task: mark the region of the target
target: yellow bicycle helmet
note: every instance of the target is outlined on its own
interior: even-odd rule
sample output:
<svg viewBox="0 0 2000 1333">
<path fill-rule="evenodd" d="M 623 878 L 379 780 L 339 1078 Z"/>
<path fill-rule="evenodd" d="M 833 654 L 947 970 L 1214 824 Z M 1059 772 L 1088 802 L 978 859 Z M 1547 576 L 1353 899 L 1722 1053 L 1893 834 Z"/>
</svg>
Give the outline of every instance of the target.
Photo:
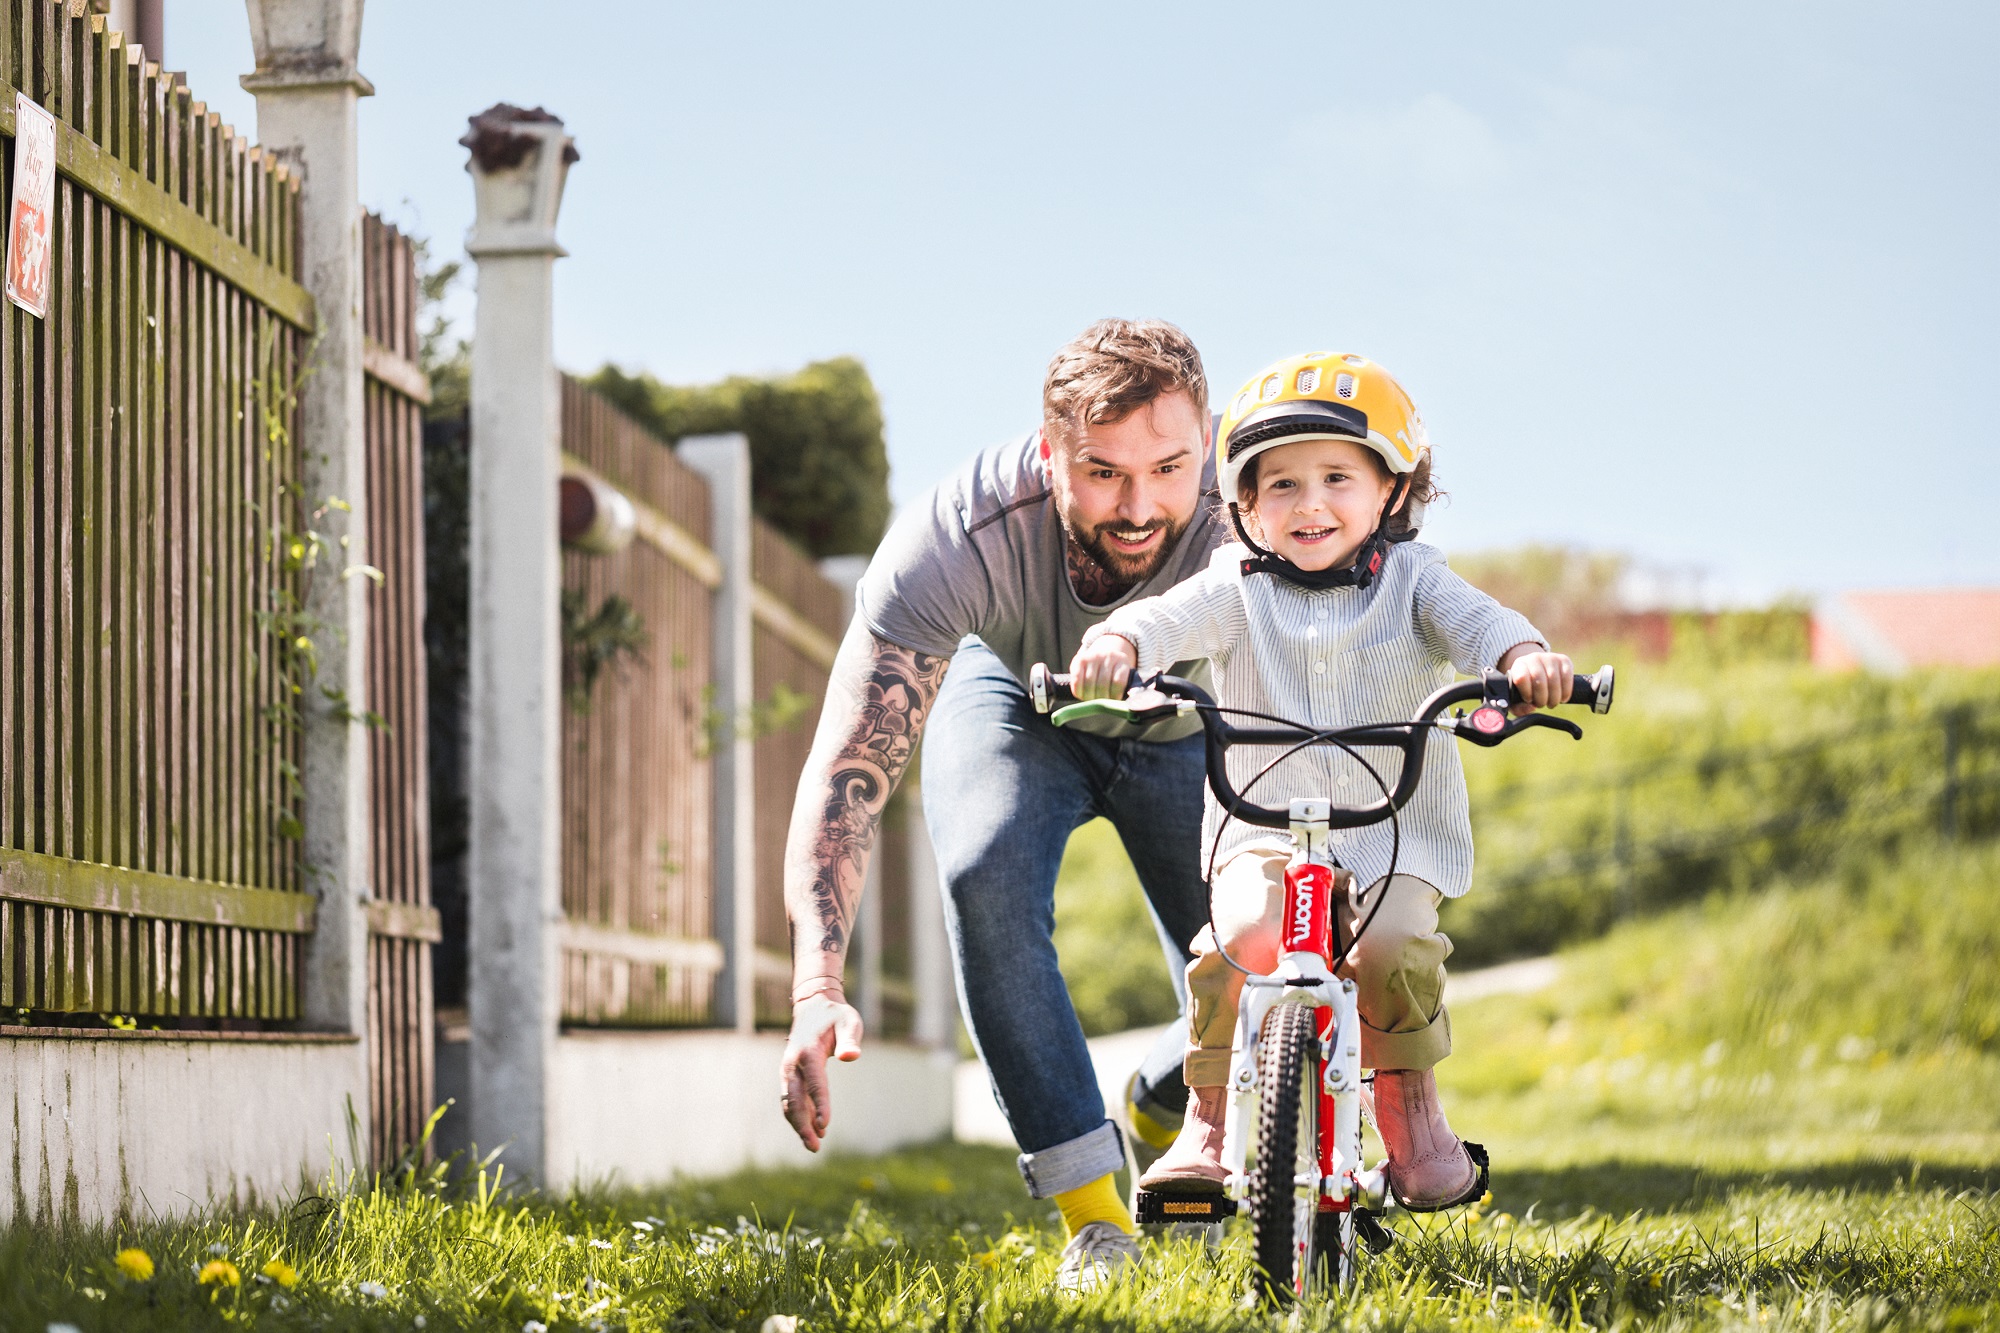
<svg viewBox="0 0 2000 1333">
<path fill-rule="evenodd" d="M 1412 476 L 1431 450 L 1422 422 L 1410 397 L 1384 368 L 1359 355 L 1319 352 L 1283 359 L 1254 375 L 1229 402 L 1216 435 L 1218 481 L 1240 538 L 1256 555 L 1245 562 L 1244 573 L 1269 572 L 1309 587 L 1367 586 L 1382 565 L 1386 543 L 1412 538 L 1424 519 L 1424 503 L 1408 495 Z M 1262 452 L 1282 444 L 1308 439 L 1345 439 L 1363 443 L 1379 455 L 1398 483 L 1384 514 L 1407 501 L 1405 518 L 1392 537 L 1380 526 L 1363 545 L 1349 569 L 1308 572 L 1257 545 L 1244 527 L 1237 498 L 1239 481 L 1247 464 Z"/>
</svg>

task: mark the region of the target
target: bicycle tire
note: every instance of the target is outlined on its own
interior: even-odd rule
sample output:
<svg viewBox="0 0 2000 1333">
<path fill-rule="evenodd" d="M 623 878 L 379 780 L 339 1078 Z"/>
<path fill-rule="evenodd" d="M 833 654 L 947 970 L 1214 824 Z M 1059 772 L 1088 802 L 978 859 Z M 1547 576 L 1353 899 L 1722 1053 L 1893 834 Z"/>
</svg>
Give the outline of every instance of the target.
<svg viewBox="0 0 2000 1333">
<path fill-rule="evenodd" d="M 1316 1222 L 1317 1229 L 1315 1244 L 1321 1279 L 1337 1290 L 1343 1290 L 1351 1284 L 1356 1271 L 1357 1247 L 1356 1213 L 1351 1208 L 1346 1210 L 1319 1212 Z"/>
<path fill-rule="evenodd" d="M 1288 1003 L 1275 1006 L 1266 1019 L 1259 1054 L 1259 1106 L 1257 1160 L 1250 1179 L 1248 1201 L 1253 1230 L 1259 1286 L 1266 1300 L 1285 1301 L 1304 1295 L 1313 1277 L 1319 1233 L 1317 1198 L 1300 1199 L 1295 1181 L 1298 1175 L 1318 1169 L 1318 1099 L 1320 1055 L 1316 1026 L 1317 1010 L 1304 1004 Z"/>
</svg>

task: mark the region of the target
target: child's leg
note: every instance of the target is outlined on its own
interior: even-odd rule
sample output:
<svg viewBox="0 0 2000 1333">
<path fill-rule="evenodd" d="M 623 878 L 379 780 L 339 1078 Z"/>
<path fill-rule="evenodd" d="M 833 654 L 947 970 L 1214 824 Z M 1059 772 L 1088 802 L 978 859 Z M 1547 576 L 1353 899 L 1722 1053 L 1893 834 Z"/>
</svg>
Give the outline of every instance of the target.
<svg viewBox="0 0 2000 1333">
<path fill-rule="evenodd" d="M 1218 870 L 1210 893 L 1215 931 L 1204 926 L 1193 944 L 1194 958 L 1186 970 L 1190 1007 L 1189 1042 L 1183 1070 L 1190 1094 L 1187 1115 L 1172 1147 L 1149 1169 L 1139 1183 L 1145 1188 L 1197 1185 L 1219 1187 L 1225 1175 L 1220 1161 L 1225 1109 L 1225 1088 L 1244 977 L 1222 954 L 1255 971 L 1269 971 L 1276 963 L 1286 851 L 1251 847 L 1235 854 Z"/>
<path fill-rule="evenodd" d="M 1351 889 L 1343 916 L 1348 939 L 1365 924 L 1366 928 L 1350 952 L 1362 1025 L 1362 1064 L 1373 1069 L 1431 1069 L 1451 1052 L 1451 1027 L 1443 1002 L 1445 963 L 1454 946 L 1437 928 L 1440 893 L 1426 881 L 1400 873 L 1363 889 Z"/>
<path fill-rule="evenodd" d="M 1399 1201 L 1412 1210 L 1431 1210 L 1470 1202 L 1480 1176 L 1474 1156 L 1453 1133 L 1440 1107 L 1432 1068 L 1451 1051 L 1450 1023 L 1443 1005 L 1444 962 L 1451 952 L 1450 940 L 1437 930 L 1438 892 L 1426 881 L 1398 874 L 1350 896 L 1346 914 L 1349 933 L 1367 925 L 1351 952 L 1362 1024 L 1362 1063 L 1375 1069 L 1375 1117 L 1390 1159 L 1390 1176 Z"/>
</svg>

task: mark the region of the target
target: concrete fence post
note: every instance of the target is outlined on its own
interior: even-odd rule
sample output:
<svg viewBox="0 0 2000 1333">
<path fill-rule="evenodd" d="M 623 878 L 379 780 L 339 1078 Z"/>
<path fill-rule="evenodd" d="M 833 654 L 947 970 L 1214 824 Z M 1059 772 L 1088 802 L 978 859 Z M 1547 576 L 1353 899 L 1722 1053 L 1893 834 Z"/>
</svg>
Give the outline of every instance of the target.
<svg viewBox="0 0 2000 1333">
<path fill-rule="evenodd" d="M 883 868 L 882 842 L 879 838 L 876 853 L 869 858 L 862 895 L 850 936 L 848 962 L 857 983 L 855 993 L 848 998 L 861 1015 L 866 1031 L 879 1033 L 883 1020 Z M 818 562 L 821 573 L 842 591 L 842 625 L 852 621 L 856 605 L 856 590 L 868 564 L 868 556 L 832 556 Z"/>
<path fill-rule="evenodd" d="M 368 978 L 366 904 L 371 895 L 369 736 L 365 727 L 335 712 L 336 699 L 356 716 L 367 709 L 368 579 L 341 571 L 366 563 L 366 477 L 357 101 L 374 90 L 356 68 L 363 0 L 247 0 L 256 69 L 240 81 L 256 99 L 258 139 L 301 180 L 300 231 L 302 282 L 314 299 L 319 325 L 300 393 L 302 484 L 313 507 L 335 497 L 351 507 L 328 515 L 338 541 L 330 572 L 317 580 L 311 612 L 327 627 L 317 638 L 318 670 L 303 709 L 303 859 L 310 868 L 308 888 L 321 895 L 316 930 L 305 948 L 302 1017 L 309 1028 L 356 1033 L 366 1031 Z"/>
<path fill-rule="evenodd" d="M 546 1180 L 549 1089 L 560 1011 L 557 926 L 560 920 L 560 661 L 558 516 L 560 396 L 553 352 L 553 263 L 563 253 L 554 233 L 568 167 L 578 156 L 559 119 L 502 104 L 474 116 L 467 136 L 477 209 L 465 249 L 478 265 L 471 381 L 470 688 L 469 727 L 470 774 L 470 1133 L 481 1150 L 506 1145 L 506 1164 L 532 1179 Z"/>
<path fill-rule="evenodd" d="M 724 967 L 717 979 L 715 1002 L 717 1023 L 745 1034 L 754 1031 L 756 1016 L 756 821 L 753 741 L 746 726 L 754 696 L 752 526 L 750 459 L 746 438 L 738 433 L 685 437 L 677 447 L 678 458 L 707 479 L 711 498 L 711 544 L 722 568 L 722 581 L 713 600 L 710 733 L 714 798 L 714 936 L 724 949 Z"/>
</svg>

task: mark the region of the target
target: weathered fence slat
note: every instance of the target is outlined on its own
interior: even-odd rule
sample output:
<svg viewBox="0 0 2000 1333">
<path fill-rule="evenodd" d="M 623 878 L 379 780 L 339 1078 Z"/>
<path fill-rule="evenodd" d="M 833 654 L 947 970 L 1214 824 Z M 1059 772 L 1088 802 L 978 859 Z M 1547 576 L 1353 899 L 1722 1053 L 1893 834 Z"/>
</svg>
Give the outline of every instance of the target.
<svg viewBox="0 0 2000 1333">
<path fill-rule="evenodd" d="M 310 928 L 312 899 L 300 892 L 297 847 L 278 833 L 290 795 L 278 776 L 297 762 L 297 735 L 271 718 L 283 700 L 268 614 L 283 583 L 268 541 L 293 464 L 288 397 L 313 308 L 294 272 L 297 185 L 80 6 L 9 0 L 0 5 L 0 145 L 12 165 L 14 90 L 22 89 L 57 116 L 57 173 L 50 315 L 40 321 L 8 305 L 0 314 L 0 991 L 16 1007 L 198 1018 L 290 1018 L 298 1012 L 297 934 Z"/>
<path fill-rule="evenodd" d="M 370 592 L 368 694 L 370 709 L 382 719 L 370 736 L 374 896 L 368 906 L 370 1083 L 374 1160 L 381 1166 L 417 1142 L 434 1099 L 434 1006 L 431 947 L 441 935 L 438 911 L 431 905 L 425 664 L 423 655 L 422 406 L 430 397 L 417 357 L 415 260 L 410 240 L 371 214 L 362 217 L 365 411 L 367 446 L 367 550 L 380 579 Z"/>
</svg>

